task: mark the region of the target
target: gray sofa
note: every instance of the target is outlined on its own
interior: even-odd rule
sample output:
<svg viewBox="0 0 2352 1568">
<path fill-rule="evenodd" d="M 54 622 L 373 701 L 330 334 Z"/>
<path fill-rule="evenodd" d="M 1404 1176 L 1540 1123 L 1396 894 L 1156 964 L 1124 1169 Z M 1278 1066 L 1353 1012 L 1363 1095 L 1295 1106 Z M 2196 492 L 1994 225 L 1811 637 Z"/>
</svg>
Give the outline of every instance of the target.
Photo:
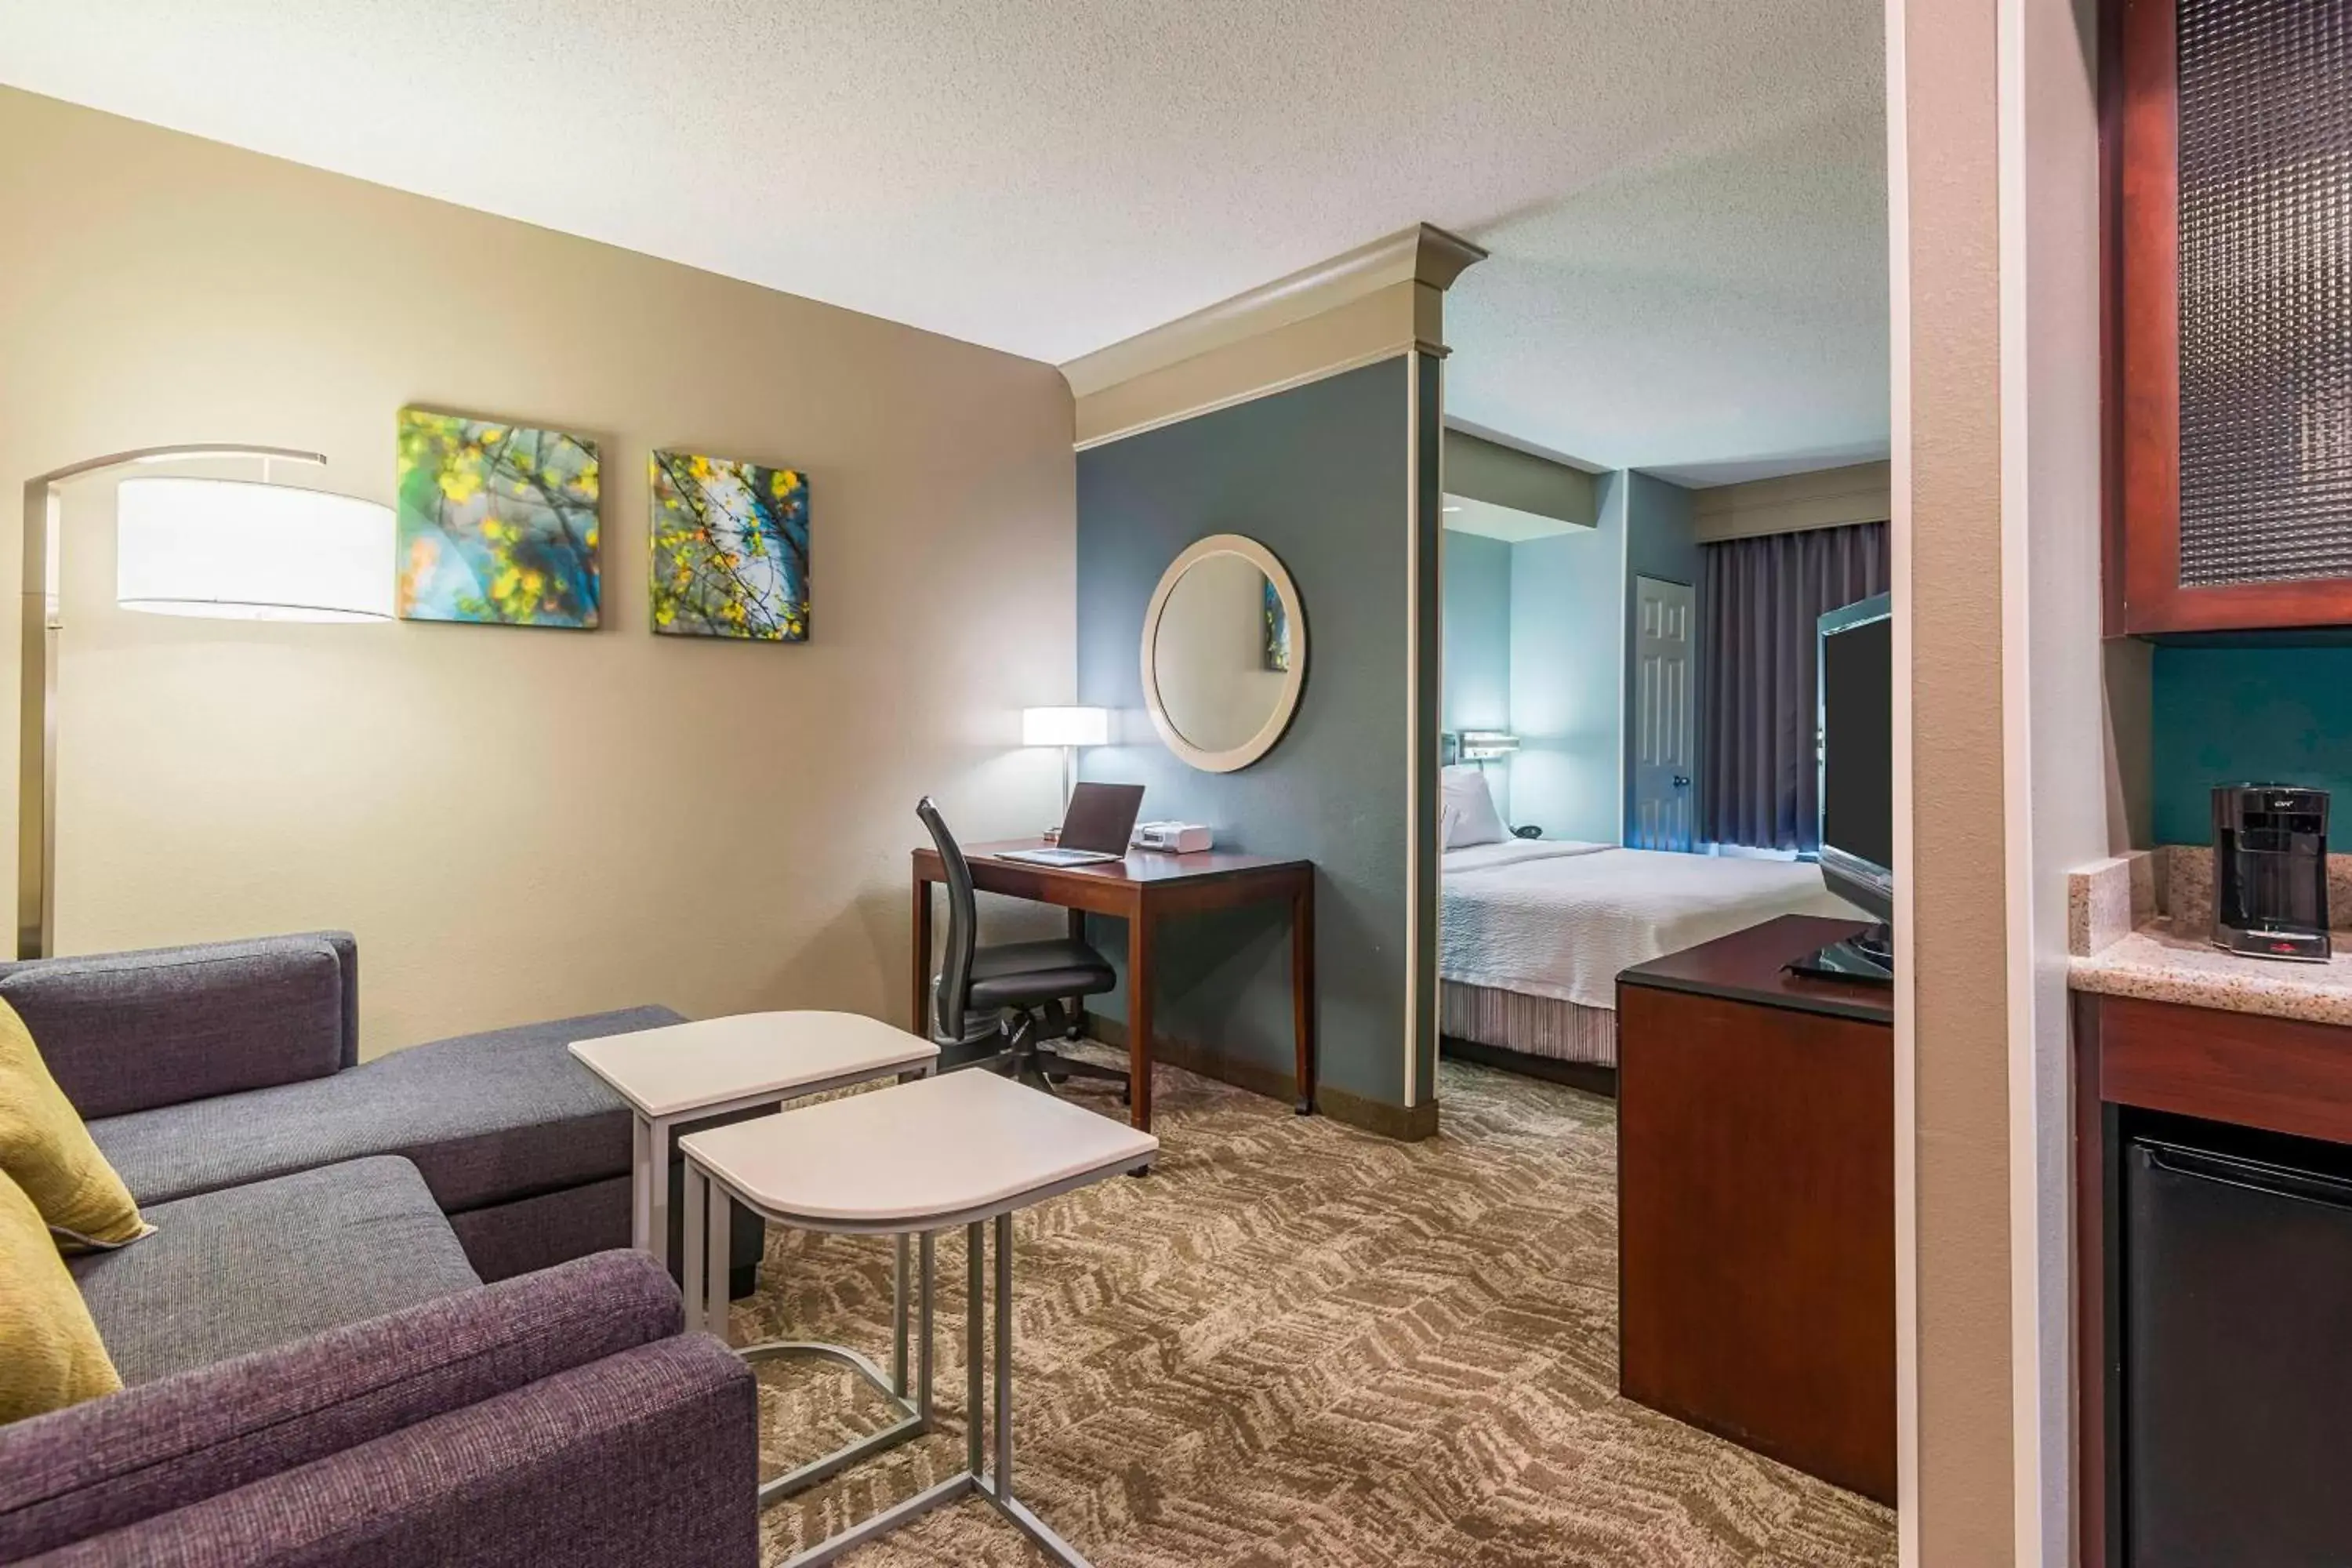
<svg viewBox="0 0 2352 1568">
<path fill-rule="evenodd" d="M 96 956 L 0 963 L 0 994 L 25 1019 L 58 1081 L 142 1208 L 368 1156 L 395 1155 L 415 1164 L 480 1278 L 492 1281 L 629 1242 L 630 1117 L 623 1100 L 569 1057 L 570 1041 L 683 1021 L 668 1007 L 641 1006 L 446 1039 L 358 1063 L 356 942 L 346 932 L 321 932 Z M 751 1290 L 762 1237 L 756 1217 L 735 1212 L 733 1294 Z"/>
<path fill-rule="evenodd" d="M 355 950 L 350 936 L 329 933 L 0 966 L 0 994 L 24 1016 L 52 1072 L 159 1231 L 127 1249 L 73 1259 L 73 1273 L 127 1387 L 119 1394 L 0 1429 L 0 1563 L 751 1563 L 756 1561 L 756 1405 L 749 1371 L 713 1339 L 681 1335 L 677 1289 L 627 1243 L 630 1129 L 625 1108 L 564 1050 L 569 1040 L 677 1021 L 667 1008 L 639 1008 L 444 1041 L 357 1064 Z"/>
</svg>

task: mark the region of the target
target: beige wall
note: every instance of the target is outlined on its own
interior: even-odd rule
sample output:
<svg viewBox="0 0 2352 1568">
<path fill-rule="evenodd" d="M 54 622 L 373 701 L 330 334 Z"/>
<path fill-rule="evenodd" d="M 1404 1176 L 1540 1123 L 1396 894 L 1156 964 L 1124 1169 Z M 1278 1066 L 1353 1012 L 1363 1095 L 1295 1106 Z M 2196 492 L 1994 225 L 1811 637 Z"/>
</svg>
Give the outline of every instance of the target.
<svg viewBox="0 0 2352 1568">
<path fill-rule="evenodd" d="M 2068 1562 L 2073 1532 L 2072 1136 L 2066 872 L 2128 846 L 2127 812 L 2115 807 L 2134 771 L 2120 760 L 2143 742 L 2110 731 L 2100 626 L 2101 446 L 2098 132 L 2095 0 L 2002 0 L 2000 161 L 2003 305 L 2001 413 L 2006 746 L 2008 750 L 2009 1009 L 2012 1362 L 2016 1559 L 2020 1563 Z"/>
<path fill-rule="evenodd" d="M 1694 489 L 1695 532 L 1704 542 L 1888 520 L 1891 513 L 1891 463 L 1877 461 Z"/>
<path fill-rule="evenodd" d="M 1897 788 L 1910 810 L 1898 814 L 1897 1169 L 1903 1561 L 1939 1568 L 1970 1568 L 2014 1561 L 2009 1040 L 2004 1012 L 1989 1002 L 2009 993 L 2004 714 L 2004 623 L 2001 508 L 2001 319 L 1995 7 L 1966 0 L 1889 0 L 1890 172 L 1894 374 L 1893 556 L 1898 661 L 1908 661 L 1907 711 L 1897 712 Z"/>
<path fill-rule="evenodd" d="M 1070 700 L 1075 584 L 1072 397 L 1055 369 L 590 243 L 0 89 L 0 483 L 110 450 L 180 440 L 245 440 L 326 451 L 326 488 L 391 500 L 395 411 L 406 401 L 551 423 L 604 442 L 604 629 L 593 633 L 432 625 L 267 627 L 122 614 L 111 605 L 110 489 L 81 486 L 68 504 L 58 918 L 66 952 L 332 924 L 355 928 L 363 949 L 363 1043 L 370 1054 L 447 1032 L 648 1000 L 701 1014 L 768 1005 L 845 1007 L 904 1020 L 910 808 L 929 790 L 971 837 L 1029 828 L 1055 812 L 1057 757 L 1016 750 L 1020 706 Z M 799 466 L 812 476 L 814 642 L 795 648 L 651 637 L 645 601 L 646 449 L 670 443 Z M 744 223 L 825 222 L 824 214 L 745 213 Z"/>
</svg>

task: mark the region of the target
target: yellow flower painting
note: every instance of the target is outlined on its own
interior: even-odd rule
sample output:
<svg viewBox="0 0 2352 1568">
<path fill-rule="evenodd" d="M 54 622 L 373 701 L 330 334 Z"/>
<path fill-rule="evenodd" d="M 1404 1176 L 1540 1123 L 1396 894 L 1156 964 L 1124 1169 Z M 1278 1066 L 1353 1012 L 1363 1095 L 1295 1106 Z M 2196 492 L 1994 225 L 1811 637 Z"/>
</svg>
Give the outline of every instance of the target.
<svg viewBox="0 0 2352 1568">
<path fill-rule="evenodd" d="M 806 642 L 810 631 L 809 502 L 806 477 L 795 469 L 657 449 L 648 461 L 651 503 L 649 584 L 653 626 L 657 634 L 784 642 Z"/>
<path fill-rule="evenodd" d="M 595 443 L 583 437 L 407 407 L 399 416 L 397 609 L 404 619 L 585 628 L 600 624 L 599 458 Z"/>
</svg>

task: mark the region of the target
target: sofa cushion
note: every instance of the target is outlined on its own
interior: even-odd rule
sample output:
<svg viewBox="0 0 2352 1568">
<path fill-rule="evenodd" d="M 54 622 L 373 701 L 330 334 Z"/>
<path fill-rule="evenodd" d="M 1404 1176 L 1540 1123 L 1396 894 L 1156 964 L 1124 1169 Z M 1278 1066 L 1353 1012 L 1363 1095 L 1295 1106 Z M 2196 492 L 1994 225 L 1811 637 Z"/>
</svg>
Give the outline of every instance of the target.
<svg viewBox="0 0 2352 1568">
<path fill-rule="evenodd" d="M 0 965 L 0 992 L 30 1027 L 58 1083 L 85 1119 L 112 1117 L 158 1106 L 330 1076 L 352 1058 L 347 940 L 322 933 Z"/>
<path fill-rule="evenodd" d="M 444 1211 L 454 1213 L 627 1174 L 633 1155 L 630 1119 L 624 1101 L 568 1054 L 569 1041 L 682 1022 L 667 1007 L 640 1007 L 454 1038 L 394 1052 L 326 1079 L 139 1112 L 91 1123 L 91 1134 L 141 1203 L 150 1204 L 367 1156 L 395 1153 L 414 1163 Z"/>
<path fill-rule="evenodd" d="M 385 1157 L 362 1160 L 153 1205 L 148 1212 L 158 1231 L 134 1247 L 69 1260 L 82 1296 L 125 1384 L 134 1384 L 291 1342 L 330 1328 L 391 1312 L 480 1284 L 460 1245 L 415 1168 L 404 1159 Z"/>
</svg>

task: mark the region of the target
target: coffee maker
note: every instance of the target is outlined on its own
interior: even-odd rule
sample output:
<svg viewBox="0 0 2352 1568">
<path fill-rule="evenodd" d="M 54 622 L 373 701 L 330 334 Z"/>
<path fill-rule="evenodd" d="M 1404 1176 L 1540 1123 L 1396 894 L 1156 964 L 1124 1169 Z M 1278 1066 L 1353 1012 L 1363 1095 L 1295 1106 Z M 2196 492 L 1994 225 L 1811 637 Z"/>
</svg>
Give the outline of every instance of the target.
<svg viewBox="0 0 2352 1568">
<path fill-rule="evenodd" d="M 2326 791 L 2277 784 L 2251 784 L 2214 787 L 2211 795 L 2214 837 L 2213 942 L 2231 952 L 2252 956 L 2323 963 L 2331 956 L 2327 886 L 2326 832 L 2328 796 Z"/>
</svg>

